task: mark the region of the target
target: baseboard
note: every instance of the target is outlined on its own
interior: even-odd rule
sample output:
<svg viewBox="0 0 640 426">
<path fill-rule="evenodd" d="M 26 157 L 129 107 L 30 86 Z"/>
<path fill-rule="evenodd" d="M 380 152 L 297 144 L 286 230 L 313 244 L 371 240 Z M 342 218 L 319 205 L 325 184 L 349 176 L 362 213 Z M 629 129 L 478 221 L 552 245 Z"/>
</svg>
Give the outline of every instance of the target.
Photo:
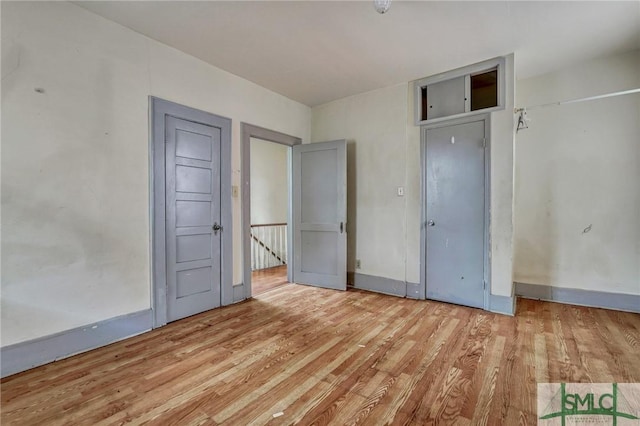
<svg viewBox="0 0 640 426">
<path fill-rule="evenodd" d="M 420 284 L 369 275 L 347 272 L 347 281 L 351 287 L 361 290 L 371 291 L 392 296 L 403 297 L 422 300 L 420 296 Z M 498 296 L 493 294 L 489 296 L 489 302 L 488 311 L 511 316 L 515 315 L 516 309 L 516 300 L 515 296 Z"/>
<path fill-rule="evenodd" d="M 516 296 L 504 296 L 489 294 L 489 305 L 487 310 L 491 312 L 496 313 L 512 316 L 516 315 L 515 314 L 516 308 Z"/>
<path fill-rule="evenodd" d="M 416 283 L 406 282 L 399 280 L 351 272 L 347 272 L 347 277 L 349 285 L 354 288 L 389 295 L 400 297 L 405 297 L 415 299 L 420 299 L 420 284 Z"/>
<path fill-rule="evenodd" d="M 515 291 L 516 295 L 526 298 L 543 300 L 568 304 L 601 308 L 638 313 L 640 313 L 640 295 L 635 295 L 578 289 L 556 287 L 545 285 L 523 283 L 515 282 Z"/>
<path fill-rule="evenodd" d="M 403 281 L 387 278 L 356 273 L 348 273 L 348 280 L 354 288 L 389 295 L 400 297 L 406 297 L 406 283 Z"/>
<path fill-rule="evenodd" d="M 407 282 L 406 285 L 406 297 L 412 299 L 422 300 L 425 298 L 421 296 L 421 285 L 418 283 Z"/>
<path fill-rule="evenodd" d="M 246 299 L 245 288 L 244 283 L 241 284 L 233 286 L 233 303 L 236 303 L 245 299 Z"/>
<path fill-rule="evenodd" d="M 420 299 L 420 284 L 401 281 L 387 278 L 356 273 L 348 272 L 347 279 L 350 286 L 354 288 L 389 295 L 414 299 Z M 488 311 L 507 315 L 514 316 L 516 307 L 515 300 L 515 296 L 510 297 L 506 296 L 490 295 Z"/>
<path fill-rule="evenodd" d="M 141 311 L 117 317 L 43 337 L 10 345 L 0 348 L 0 377 L 5 377 L 42 365 L 80 353 L 95 349 L 143 333 L 152 329 L 153 318 L 152 309 Z"/>
</svg>

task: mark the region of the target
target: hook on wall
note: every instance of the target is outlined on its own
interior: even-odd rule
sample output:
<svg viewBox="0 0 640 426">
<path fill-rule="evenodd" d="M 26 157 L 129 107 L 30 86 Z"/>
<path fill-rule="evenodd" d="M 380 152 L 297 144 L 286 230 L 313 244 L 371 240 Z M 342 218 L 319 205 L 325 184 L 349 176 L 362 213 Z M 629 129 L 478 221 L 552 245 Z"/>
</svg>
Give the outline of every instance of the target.
<svg viewBox="0 0 640 426">
<path fill-rule="evenodd" d="M 517 133 L 521 130 L 529 128 L 528 127 L 528 122 L 530 121 L 527 115 L 526 109 L 525 108 L 521 108 L 516 110 L 517 111 L 515 112 L 519 114 L 518 118 L 518 122 L 517 124 L 516 133 Z"/>
</svg>

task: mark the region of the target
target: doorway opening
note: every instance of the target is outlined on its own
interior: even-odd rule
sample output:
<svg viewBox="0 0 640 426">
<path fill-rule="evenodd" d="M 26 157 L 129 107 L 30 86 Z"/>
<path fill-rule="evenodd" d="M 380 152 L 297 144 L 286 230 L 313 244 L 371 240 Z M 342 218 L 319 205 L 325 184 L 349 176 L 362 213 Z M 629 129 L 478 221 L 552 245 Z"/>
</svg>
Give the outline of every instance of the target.
<svg viewBox="0 0 640 426">
<path fill-rule="evenodd" d="M 242 151 L 243 273 L 244 290 L 246 298 L 278 288 L 293 281 L 293 271 L 290 265 L 294 254 L 291 228 L 292 216 L 291 147 L 302 143 L 299 138 L 249 124 L 241 123 Z"/>
<path fill-rule="evenodd" d="M 288 232 L 289 166 L 290 150 L 289 146 L 253 137 L 250 140 L 250 156 L 251 160 L 250 169 L 250 233 L 252 284 L 252 292 L 254 296 L 288 284 L 287 271 L 289 262 L 287 242 Z"/>
</svg>

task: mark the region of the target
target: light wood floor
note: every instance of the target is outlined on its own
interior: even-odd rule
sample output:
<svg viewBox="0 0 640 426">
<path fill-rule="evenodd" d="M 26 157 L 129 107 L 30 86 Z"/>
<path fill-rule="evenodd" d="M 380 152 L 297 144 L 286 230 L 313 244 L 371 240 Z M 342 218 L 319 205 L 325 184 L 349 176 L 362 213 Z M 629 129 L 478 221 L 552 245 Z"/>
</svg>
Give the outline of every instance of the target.
<svg viewBox="0 0 640 426">
<path fill-rule="evenodd" d="M 256 424 L 348 425 L 409 424 L 503 425 L 536 424 L 536 382 L 640 382 L 640 315 L 526 300 L 518 301 L 518 315 L 514 318 L 442 303 L 411 300 L 358 291 L 339 292 L 291 284 L 268 291 L 250 301 L 204 313 L 112 345 L 7 378 L 1 382 L 2 424 L 42 425 L 71 424 L 218 424 L 237 425 Z"/>
<path fill-rule="evenodd" d="M 287 265 L 283 265 L 266 269 L 258 270 L 252 272 L 252 295 L 255 296 L 274 289 L 289 283 L 287 279 Z"/>
</svg>

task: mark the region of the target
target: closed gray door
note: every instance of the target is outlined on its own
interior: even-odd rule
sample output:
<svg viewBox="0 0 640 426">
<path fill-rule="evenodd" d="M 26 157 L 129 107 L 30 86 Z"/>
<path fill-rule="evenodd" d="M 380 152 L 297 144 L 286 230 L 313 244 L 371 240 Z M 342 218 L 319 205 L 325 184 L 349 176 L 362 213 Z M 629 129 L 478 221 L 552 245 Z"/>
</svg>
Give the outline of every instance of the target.
<svg viewBox="0 0 640 426">
<path fill-rule="evenodd" d="M 172 117 L 166 117 L 166 227 L 167 305 L 168 321 L 173 321 L 220 306 L 221 302 L 221 229 L 213 230 L 221 224 L 220 193 L 220 145 L 221 129 Z"/>
<path fill-rule="evenodd" d="M 294 249 L 293 278 L 294 282 L 328 288 L 346 290 L 346 140 L 299 145 L 293 146 L 293 221 Z"/>
<path fill-rule="evenodd" d="M 426 130 L 426 251 L 426 280 L 427 298 L 480 308 L 484 307 L 485 224 L 485 155 L 484 151 L 485 121 L 477 121 L 469 123 Z"/>
</svg>

